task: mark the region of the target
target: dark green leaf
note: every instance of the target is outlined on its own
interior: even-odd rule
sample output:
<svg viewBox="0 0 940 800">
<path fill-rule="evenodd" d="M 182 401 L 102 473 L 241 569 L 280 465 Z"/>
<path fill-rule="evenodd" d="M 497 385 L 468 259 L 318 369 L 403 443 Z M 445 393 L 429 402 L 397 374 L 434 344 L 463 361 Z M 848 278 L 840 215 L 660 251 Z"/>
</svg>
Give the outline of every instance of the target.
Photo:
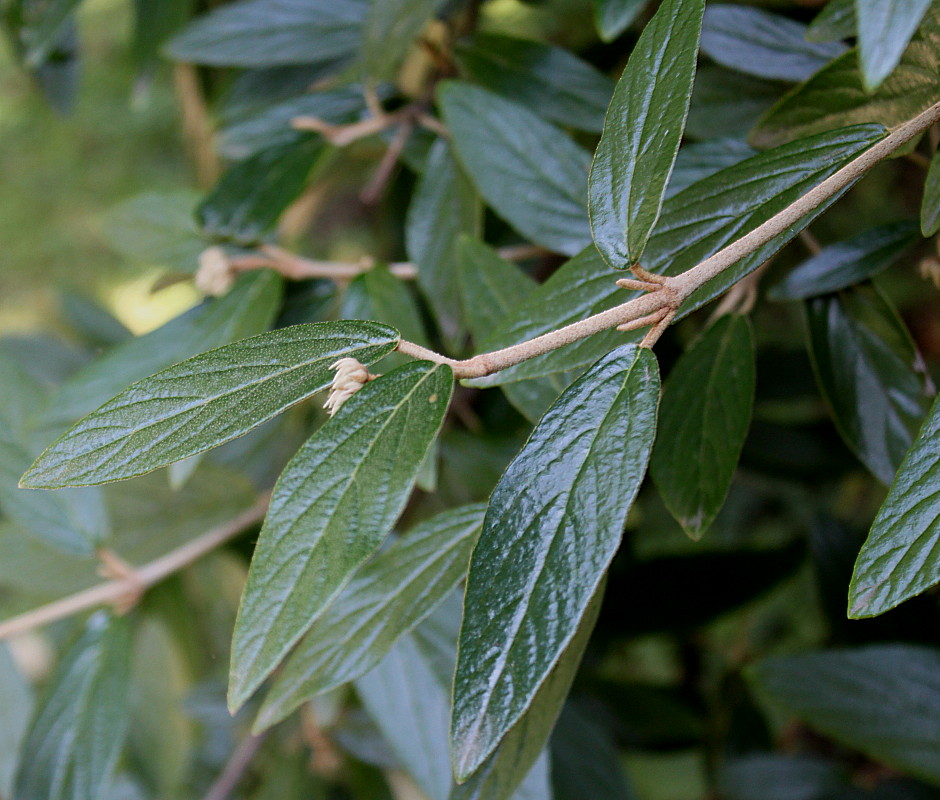
<svg viewBox="0 0 940 800">
<path fill-rule="evenodd" d="M 920 216 L 922 233 L 924 237 L 930 237 L 940 231 L 940 151 L 932 157 L 925 184 Z"/>
<path fill-rule="evenodd" d="M 906 0 L 900 3 L 895 0 L 855 0 L 855 8 L 859 49 L 859 59 L 865 88 L 870 92 L 877 88 L 898 64 L 904 51 L 930 5 L 931 0 Z"/>
<path fill-rule="evenodd" d="M 0 644 L 0 797 L 11 797 L 14 777 L 21 748 L 27 732 L 35 703 L 32 690 L 29 683 L 18 668 L 5 644 Z"/>
<path fill-rule="evenodd" d="M 82 340 L 93 347 L 107 349 L 128 340 L 132 335 L 130 331 L 118 318 L 96 301 L 85 295 L 66 290 L 60 293 L 60 304 L 62 313 L 68 326 L 79 335 Z"/>
<path fill-rule="evenodd" d="M 856 51 L 851 51 L 842 55 L 803 84 L 795 88 L 774 105 L 761 120 L 750 138 L 757 147 L 768 147 L 821 131 L 860 122 L 877 122 L 891 128 L 911 118 L 936 102 L 940 81 L 940 7 L 929 11 L 896 69 L 875 92 L 869 94 L 863 86 Z"/>
<path fill-rule="evenodd" d="M 280 721 L 305 701 L 362 675 L 380 661 L 391 649 L 395 642 L 431 613 L 466 573 L 471 551 L 479 534 L 485 506 L 471 505 L 444 512 L 423 523 L 377 555 L 356 574 L 337 599 L 307 633 L 276 679 L 255 724 L 256 731 Z"/>
<path fill-rule="evenodd" d="M 846 443 L 871 472 L 886 485 L 891 483 L 929 408 L 932 389 L 921 358 L 896 310 L 872 287 L 860 286 L 839 293 L 810 299 L 806 303 L 810 347 L 819 386 L 833 413 L 835 424 Z"/>
<path fill-rule="evenodd" d="M 240 707 L 329 606 L 354 573 L 382 542 L 405 504 L 426 453 L 437 434 L 450 399 L 453 383 L 449 367 L 414 361 L 363 386 L 296 454 L 278 481 L 254 555 L 234 635 L 229 694 L 232 709 Z"/>
<path fill-rule="evenodd" d="M 616 38 L 628 28 L 647 4 L 647 0 L 592 0 L 594 9 L 597 28 L 603 41 L 608 42 Z"/>
<path fill-rule="evenodd" d="M 686 136 L 702 139 L 710 139 L 722 137 L 745 138 L 756 123 L 789 86 L 785 83 L 767 80 L 736 72 L 714 64 L 704 63 L 698 68 L 686 126 Z"/>
<path fill-rule="evenodd" d="M 567 50 L 545 43 L 498 34 L 479 33 L 457 44 L 455 53 L 462 72 L 471 80 L 494 92 L 523 105 L 551 122 L 592 132 L 600 132 L 615 84 L 605 75 Z"/>
<path fill-rule="evenodd" d="M 134 0 L 134 24 L 132 50 L 139 71 L 150 71 L 158 65 L 160 48 L 168 38 L 178 31 L 191 16 L 194 4 L 193 0 Z"/>
<path fill-rule="evenodd" d="M 395 79 L 397 71 L 419 33 L 443 4 L 443 0 L 383 0 L 379 2 L 372 2 L 364 24 L 360 49 L 362 76 L 369 82 Z"/>
<path fill-rule="evenodd" d="M 937 525 L 940 509 L 940 462 L 936 443 L 940 440 L 940 401 L 935 401 L 929 415 L 901 466 L 858 557 L 849 593 L 849 616 L 853 618 L 873 616 L 883 613 L 940 581 L 940 566 L 935 555 L 940 535 Z"/>
<path fill-rule="evenodd" d="M 74 22 L 74 13 L 82 0 L 47 0 L 47 2 L 35 2 L 31 0 L 12 0 L 3 11 L 19 57 L 27 69 L 35 70 L 47 63 L 61 45 L 64 36 Z"/>
<path fill-rule="evenodd" d="M 813 42 L 822 42 L 840 40 L 855 36 L 856 30 L 854 0 L 829 0 L 822 8 L 813 20 L 806 31 L 806 40 Z"/>
<path fill-rule="evenodd" d="M 754 345 L 749 322 L 745 317 L 728 315 L 721 318 L 678 360 L 665 385 L 660 412 L 661 427 L 650 463 L 651 474 L 669 510 L 691 538 L 698 540 L 710 526 L 725 500 L 750 423 L 755 384 Z"/>
<path fill-rule="evenodd" d="M 128 696 L 131 646 L 129 625 L 126 619 L 111 619 L 102 611 L 89 620 L 83 635 L 62 659 L 27 736 L 16 781 L 15 797 L 19 800 L 97 800 L 104 797 L 119 755 L 127 729 L 129 710 Z"/>
<path fill-rule="evenodd" d="M 260 332 L 268 328 L 274 318 L 281 295 L 281 279 L 271 271 L 263 270 L 242 277 L 226 297 L 206 302 L 148 334 L 128 340 L 77 372 L 61 385 L 50 401 L 46 419 L 50 427 L 69 424 L 91 412 L 131 384 L 199 353 Z"/>
<path fill-rule="evenodd" d="M 455 684 L 452 738 L 457 779 L 466 778 L 482 764 L 525 711 L 572 638 L 619 544 L 625 518 L 644 476 L 655 431 L 659 386 L 657 362 L 650 351 L 627 344 L 609 353 L 573 384 L 545 415 L 518 456 L 506 470 L 491 498 L 483 530 L 471 562 Z"/>
<path fill-rule="evenodd" d="M 589 206 L 592 234 L 598 250 L 611 266 L 622 270 L 639 261 L 662 209 L 664 195 L 682 138 L 694 80 L 704 0 L 666 0 L 645 28 L 615 89 L 591 169 L 589 187 Z"/>
<path fill-rule="evenodd" d="M 722 767 L 718 777 L 721 796 L 727 800 L 816 800 L 845 785 L 847 776 L 837 764 L 816 757 L 775 754 L 768 753 L 736 757 L 727 761 Z"/>
<path fill-rule="evenodd" d="M 445 83 L 439 93 L 440 102 L 458 158 L 488 204 L 518 231 L 536 243 L 565 254 L 575 254 L 591 241 L 586 209 L 587 179 L 590 156 L 562 132 L 524 107 L 481 88 L 460 82 Z"/>
<path fill-rule="evenodd" d="M 822 733 L 881 762 L 935 784 L 940 783 L 940 727 L 937 723 L 940 712 L 940 653 L 933 649 L 907 645 L 879 645 L 851 650 L 829 651 L 766 660 L 752 668 L 749 676 L 761 693 Z"/>
<path fill-rule="evenodd" d="M 918 226 L 915 222 L 901 221 L 870 229 L 851 238 L 826 247 L 820 252 L 793 268 L 784 278 L 769 290 L 768 295 L 773 300 L 790 300 L 803 299 L 840 290 L 869 279 L 889 266 L 895 261 L 918 240 Z"/>
<path fill-rule="evenodd" d="M 170 57 L 181 61 L 222 66 L 261 67 L 328 61 L 352 57 L 360 46 L 362 25 L 369 7 L 368 0 L 244 0 L 214 10 L 196 20 L 170 42 L 166 49 Z"/>
<path fill-rule="evenodd" d="M 340 316 L 346 319 L 363 320 L 376 320 L 390 325 L 394 324 L 401 337 L 422 345 L 428 345 L 427 337 L 418 307 L 414 298 L 405 284 L 391 274 L 387 268 L 380 265 L 362 273 L 352 280 L 343 296 L 340 308 Z"/>
<path fill-rule="evenodd" d="M 331 367 L 340 358 L 351 357 L 369 365 L 393 350 L 399 338 L 396 330 L 376 323 L 338 321 L 294 326 L 264 333 L 202 354 L 135 383 L 72 427 L 39 457 L 21 481 L 24 486 L 43 488 L 98 484 L 133 477 L 207 450 L 242 435 L 330 384 L 333 374 Z"/>
<path fill-rule="evenodd" d="M 482 211 L 475 190 L 454 159 L 447 142 L 440 138 L 431 148 L 424 170 L 419 179 L 407 215 L 405 233 L 408 256 L 418 267 L 418 283 L 434 313 L 442 333 L 453 349 L 462 344 L 463 318 L 456 264 L 456 245 L 459 234 L 476 234 L 480 226 Z"/>
<path fill-rule="evenodd" d="M 581 709 L 578 705 L 569 702 L 563 710 L 551 740 L 551 760 L 552 782 L 555 800 L 579 800 L 584 797 L 601 798 L 608 800 L 629 800 L 634 796 L 626 781 L 616 743 L 608 731 L 592 717 L 588 708 Z"/>
<path fill-rule="evenodd" d="M 730 167 L 748 158 L 755 156 L 757 152 L 742 140 L 733 138 L 719 138 L 703 142 L 688 144 L 680 148 L 666 192 L 667 200 L 682 190 L 701 180 L 725 168 Z"/>
<path fill-rule="evenodd" d="M 316 162 L 325 149 L 324 141 L 318 136 L 308 134 L 295 140 L 267 148 L 232 166 L 224 173 L 212 191 L 197 208 L 196 215 L 203 234 L 210 238 L 246 246 L 256 244 L 277 222 L 283 212 L 300 194 L 307 184 L 308 176 Z"/>
<path fill-rule="evenodd" d="M 845 46 L 840 43 L 810 43 L 805 38 L 806 26 L 791 19 L 756 8 L 718 4 L 709 6 L 705 13 L 701 43 L 702 51 L 718 64 L 749 74 L 764 78 L 798 82 L 805 80 L 831 60 L 845 51 Z"/>
</svg>

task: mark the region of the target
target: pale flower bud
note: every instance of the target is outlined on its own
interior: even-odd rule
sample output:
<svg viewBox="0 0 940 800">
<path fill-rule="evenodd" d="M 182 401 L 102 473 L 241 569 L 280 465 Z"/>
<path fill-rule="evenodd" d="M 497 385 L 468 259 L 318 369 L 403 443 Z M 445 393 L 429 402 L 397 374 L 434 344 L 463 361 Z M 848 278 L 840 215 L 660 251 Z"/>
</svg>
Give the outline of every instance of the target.
<svg viewBox="0 0 940 800">
<path fill-rule="evenodd" d="M 354 358 L 350 357 L 345 357 L 331 365 L 331 369 L 336 370 L 331 386 L 330 393 L 324 405 L 332 417 L 342 404 L 365 384 L 376 377 L 370 374 L 364 365 Z"/>
<path fill-rule="evenodd" d="M 199 259 L 199 266 L 194 279 L 196 288 L 205 294 L 211 296 L 218 296 L 223 295 L 233 286 L 235 275 L 230 266 L 228 258 L 223 248 L 213 245 L 202 252 Z"/>
</svg>

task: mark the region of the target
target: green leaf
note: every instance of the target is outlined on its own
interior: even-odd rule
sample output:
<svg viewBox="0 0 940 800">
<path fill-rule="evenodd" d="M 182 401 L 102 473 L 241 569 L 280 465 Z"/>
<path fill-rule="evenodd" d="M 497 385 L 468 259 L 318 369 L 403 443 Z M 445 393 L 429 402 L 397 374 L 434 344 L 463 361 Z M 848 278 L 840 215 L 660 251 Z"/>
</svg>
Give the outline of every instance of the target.
<svg viewBox="0 0 940 800">
<path fill-rule="evenodd" d="M 869 286 L 860 286 L 839 293 L 810 299 L 806 303 L 810 350 L 819 387 L 832 411 L 836 427 L 848 446 L 873 474 L 886 485 L 891 483 L 928 410 L 933 391 L 921 357 L 896 311 L 878 291 Z"/>
<path fill-rule="evenodd" d="M 613 800 L 629 800 L 634 796 L 627 784 L 616 743 L 600 721 L 594 720 L 588 708 L 581 709 L 578 705 L 569 702 L 563 710 L 551 739 L 552 784 L 555 800 L 579 800 L 585 796 Z"/>
<path fill-rule="evenodd" d="M 477 342 L 485 341 L 502 320 L 511 317 L 537 285 L 535 281 L 513 264 L 502 259 L 494 250 L 483 243 L 465 236 L 460 238 L 457 250 L 457 267 L 464 300 L 465 315 L 472 335 Z M 530 421 L 536 423 L 570 381 L 563 373 L 550 376 L 503 384 L 502 389 L 510 403 Z"/>
<path fill-rule="evenodd" d="M 188 21 L 192 13 L 194 4 L 193 0 L 133 0 L 134 18 L 132 50 L 138 72 L 149 73 L 159 65 L 161 46 Z"/>
<path fill-rule="evenodd" d="M 647 0 L 592 0 L 595 14 L 597 29 L 603 41 L 609 42 L 615 39 L 628 28 L 647 4 Z"/>
<path fill-rule="evenodd" d="M 940 151 L 932 157 L 925 184 L 920 217 L 921 231 L 924 237 L 934 236 L 940 229 Z"/>
<path fill-rule="evenodd" d="M 936 102 L 940 84 L 940 10 L 931 8 L 893 73 L 872 93 L 866 92 L 858 66 L 858 59 L 854 50 L 839 57 L 803 84 L 795 88 L 778 101 L 763 117 L 751 135 L 752 143 L 763 148 L 829 129 L 861 122 L 878 122 L 890 128 L 910 119 Z"/>
<path fill-rule="evenodd" d="M 420 623 L 444 600 L 466 573 L 471 551 L 479 535 L 485 506 L 476 504 L 443 512 L 418 526 L 377 555 L 358 571 L 337 599 L 313 626 L 287 661 L 273 684 L 255 723 L 255 730 L 260 731 L 278 722 L 307 700 L 357 678 L 373 667 L 390 651 L 397 640 Z"/>
<path fill-rule="evenodd" d="M 363 386 L 297 453 L 278 480 L 253 558 L 234 636 L 229 695 L 232 710 L 240 707 L 329 606 L 356 571 L 385 538 L 405 504 L 426 453 L 441 427 L 453 387 L 450 368 L 425 362 L 411 362 Z"/>
<path fill-rule="evenodd" d="M 149 333 L 126 341 L 77 372 L 61 385 L 51 398 L 45 420 L 50 427 L 69 424 L 100 406 L 130 384 L 199 353 L 263 331 L 272 323 L 281 297 L 281 278 L 271 271 L 261 270 L 241 277 L 234 288 L 224 297 L 208 301 Z"/>
<path fill-rule="evenodd" d="M 666 191 L 667 201 L 677 193 L 725 168 L 730 167 L 758 153 L 741 139 L 726 137 L 697 143 L 691 143 L 681 147 Z"/>
<path fill-rule="evenodd" d="M 906 455 L 858 557 L 849 591 L 849 617 L 856 618 L 875 616 L 889 610 L 940 581 L 940 567 L 935 556 L 940 534 L 937 521 L 940 516 L 940 464 L 936 443 L 940 440 L 940 400 L 935 400 L 930 412 L 910 450 Z"/>
<path fill-rule="evenodd" d="M 906 0 L 900 3 L 895 0 L 855 0 L 855 10 L 859 48 L 859 57 L 865 89 L 870 92 L 876 89 L 898 64 L 915 31 L 930 5 L 931 0 Z"/>
<path fill-rule="evenodd" d="M 846 39 L 856 35 L 856 26 L 854 0 L 829 0 L 822 8 L 807 28 L 806 35 L 807 41 L 816 42 L 822 42 Z"/>
<path fill-rule="evenodd" d="M 394 329 L 375 323 L 339 321 L 293 326 L 265 333 L 201 354 L 133 384 L 63 434 L 37 460 L 22 479 L 22 486 L 45 488 L 98 484 L 137 476 L 210 449 L 245 433 L 329 385 L 333 376 L 332 365 L 341 358 L 351 357 L 369 365 L 393 350 L 400 338 Z"/>
<path fill-rule="evenodd" d="M 476 234 L 481 225 L 482 209 L 474 188 L 455 161 L 447 142 L 440 138 L 432 146 L 423 172 L 419 178 L 406 218 L 405 235 L 408 256 L 418 267 L 418 284 L 428 301 L 446 341 L 455 349 L 462 344 L 463 318 L 457 272 L 455 268 L 457 237 L 462 234 Z"/>
<path fill-rule="evenodd" d="M 717 780 L 721 795 L 728 800 L 806 800 L 810 798 L 839 796 L 836 792 L 847 783 L 847 776 L 836 763 L 813 756 L 773 754 L 768 753 L 738 756 L 730 759 L 721 767 Z"/>
<path fill-rule="evenodd" d="M 706 62 L 701 64 L 697 72 L 686 125 L 686 135 L 698 139 L 711 139 L 723 137 L 745 138 L 762 115 L 777 101 L 789 84 L 763 79 L 733 71 L 717 65 Z"/>
<path fill-rule="evenodd" d="M 600 132 L 614 88 L 613 81 L 594 67 L 563 48 L 545 43 L 498 34 L 478 33 L 456 44 L 455 54 L 460 68 L 467 78 L 489 90 L 521 104 L 551 122 L 591 132 Z"/>
<path fill-rule="evenodd" d="M 394 326 L 400 337 L 427 346 L 428 341 L 417 303 L 404 282 L 392 275 L 386 267 L 379 265 L 358 275 L 352 280 L 343 296 L 340 308 L 340 316 L 346 319 L 359 320 L 375 320 Z"/>
<path fill-rule="evenodd" d="M 362 76 L 370 82 L 385 80 L 394 80 L 399 67 L 421 31 L 443 4 L 443 0 L 382 0 L 378 2 L 372 2 L 364 24 L 360 49 Z"/>
<path fill-rule="evenodd" d="M 870 278 L 887 268 L 919 240 L 917 223 L 900 221 L 872 228 L 841 242 L 826 247 L 820 252 L 795 267 L 768 291 L 768 297 L 775 300 L 797 300 L 841 290 Z"/>
<path fill-rule="evenodd" d="M 4 11 L 6 24 L 10 30 L 19 58 L 27 69 L 35 70 L 48 63 L 62 43 L 63 35 L 67 34 L 70 24 L 74 24 L 74 13 L 82 0 L 49 0 L 43 3 L 31 2 L 27 0 L 13 0 Z"/>
<path fill-rule="evenodd" d="M 223 174 L 214 188 L 198 207 L 196 213 L 197 220 L 204 235 L 214 240 L 231 242 L 243 246 L 255 245 L 275 225 L 283 212 L 300 194 L 306 186 L 309 174 L 326 147 L 320 136 L 308 134 L 286 143 L 269 147 L 232 166 Z"/>
<path fill-rule="evenodd" d="M 803 81 L 847 49 L 840 43 L 811 43 L 805 38 L 806 26 L 789 18 L 757 8 L 718 4 L 708 6 L 704 17 L 701 45 L 702 51 L 717 63 L 738 71 L 764 78 L 796 82 Z"/>
<path fill-rule="evenodd" d="M 660 411 L 660 432 L 651 459 L 651 474 L 669 510 L 690 537 L 696 541 L 705 533 L 724 503 L 750 423 L 755 385 L 754 344 L 750 324 L 745 317 L 728 315 L 719 319 L 679 359 L 666 381 Z"/>
<path fill-rule="evenodd" d="M 615 89 L 591 169 L 589 187 L 589 208 L 592 234 L 598 250 L 611 266 L 622 269 L 639 262 L 662 208 L 664 195 L 682 138 L 694 79 L 705 0 L 665 0 L 644 30 Z"/>
<path fill-rule="evenodd" d="M 940 652 L 934 649 L 910 645 L 889 644 L 837 651 L 825 651 L 762 661 L 749 671 L 749 677 L 763 695 L 827 736 L 876 760 L 934 784 L 940 783 L 940 729 L 937 724 L 940 708 Z"/>
<path fill-rule="evenodd" d="M 330 61 L 352 57 L 361 45 L 361 28 L 369 7 L 369 0 L 243 0 L 214 10 L 193 22 L 170 42 L 165 51 L 174 60 L 219 66 L 260 67 Z"/>
<path fill-rule="evenodd" d="M 527 708 L 572 637 L 619 544 L 626 515 L 644 477 L 655 430 L 659 388 L 658 367 L 651 351 L 626 344 L 605 356 L 567 390 L 543 418 L 492 494 L 482 534 L 471 560 L 455 685 L 451 738 L 457 780 L 465 779 L 483 763 Z"/>
<path fill-rule="evenodd" d="M 457 81 L 448 81 L 439 90 L 439 101 L 459 160 L 487 203 L 506 221 L 527 238 L 554 251 L 571 255 L 579 251 L 591 240 L 586 211 L 587 178 L 590 156 L 562 132 L 521 105 L 481 88 Z"/>
<path fill-rule="evenodd" d="M 33 693 L 29 683 L 18 668 L 5 644 L 0 644 L 0 797 L 11 797 L 14 777 L 21 748 L 26 735 L 35 703 Z"/>
<path fill-rule="evenodd" d="M 128 696 L 131 646 L 129 621 L 99 612 L 90 619 L 83 634 L 62 659 L 40 706 L 23 747 L 23 755 L 15 783 L 17 800 L 98 800 L 105 795 L 126 734 L 129 714 Z"/>
</svg>

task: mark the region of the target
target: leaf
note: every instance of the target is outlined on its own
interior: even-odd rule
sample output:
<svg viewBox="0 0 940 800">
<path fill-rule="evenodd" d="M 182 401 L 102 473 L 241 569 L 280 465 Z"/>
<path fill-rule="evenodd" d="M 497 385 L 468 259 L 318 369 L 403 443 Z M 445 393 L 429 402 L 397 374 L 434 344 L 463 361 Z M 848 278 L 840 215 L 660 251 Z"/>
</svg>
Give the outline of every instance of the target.
<svg viewBox="0 0 940 800">
<path fill-rule="evenodd" d="M 705 13 L 702 32 L 701 48 L 713 61 L 731 69 L 764 78 L 796 82 L 805 80 L 835 57 L 843 53 L 847 48 L 841 43 L 812 43 L 805 38 L 806 26 L 786 17 L 756 8 L 718 4 L 709 6 Z"/>
<path fill-rule="evenodd" d="M 272 271 L 260 270 L 240 278 L 233 289 L 224 297 L 207 301 L 148 334 L 130 339 L 101 356 L 74 374 L 58 388 L 51 398 L 45 420 L 49 427 L 64 426 L 91 412 L 131 384 L 192 356 L 265 330 L 273 321 L 281 296 L 281 278 Z"/>
<path fill-rule="evenodd" d="M 472 185 L 455 161 L 447 141 L 439 138 L 432 146 L 423 172 L 420 176 L 408 209 L 405 227 L 405 239 L 408 256 L 418 267 L 418 284 L 432 309 L 446 341 L 455 349 L 462 344 L 463 318 L 457 272 L 455 268 L 457 239 L 462 234 L 475 234 L 480 228 L 482 217 L 480 202 Z"/>
<path fill-rule="evenodd" d="M 308 134 L 283 144 L 268 147 L 229 168 L 195 211 L 202 233 L 207 237 L 217 241 L 225 241 L 244 246 L 254 245 L 275 225 L 283 212 L 300 194 L 307 184 L 308 176 L 326 147 L 321 137 Z"/>
<path fill-rule="evenodd" d="M 49 0 L 43 3 L 30 2 L 29 0 L 13 0 L 9 8 L 5 8 L 5 23 L 10 29 L 19 58 L 27 69 L 35 70 L 43 66 L 54 56 L 70 26 L 74 24 L 74 13 L 82 0 Z"/>
<path fill-rule="evenodd" d="M 600 798 L 607 800 L 629 800 L 634 796 L 626 781 L 616 743 L 611 735 L 600 722 L 594 719 L 589 708 L 581 709 L 577 704 L 568 702 L 562 712 L 551 740 L 552 782 L 555 800 L 578 800 L 584 796 Z"/>
<path fill-rule="evenodd" d="M 806 304 L 810 350 L 819 387 L 832 411 L 836 427 L 848 446 L 871 472 L 886 485 L 891 483 L 928 409 L 932 389 L 921 358 L 896 310 L 872 287 L 860 286 L 840 293 L 809 299 Z"/>
<path fill-rule="evenodd" d="M 934 236 L 940 229 L 940 156 L 936 152 L 931 160 L 930 165 L 925 183 L 920 216 L 921 231 L 924 237 Z"/>
<path fill-rule="evenodd" d="M 330 605 L 358 568 L 380 545 L 404 506 L 427 451 L 439 431 L 453 389 L 450 368 L 425 362 L 411 362 L 363 386 L 297 453 L 278 480 L 252 562 L 234 634 L 229 693 L 230 708 L 239 708 Z"/>
<path fill-rule="evenodd" d="M 725 168 L 730 167 L 757 154 L 755 150 L 741 140 L 729 137 L 684 145 L 680 148 L 665 195 L 667 200 L 679 192 Z"/>
<path fill-rule="evenodd" d="M 367 0 L 243 0 L 212 11 L 193 22 L 171 41 L 166 48 L 167 55 L 176 60 L 219 66 L 259 67 L 329 61 L 352 57 L 360 46 L 362 25 L 369 7 Z"/>
<path fill-rule="evenodd" d="M 382 0 L 382 2 L 371 2 L 364 24 L 360 49 L 362 76 L 369 82 L 395 79 L 397 71 L 418 35 L 443 4 L 443 0 Z"/>
<path fill-rule="evenodd" d="M 129 621 L 99 612 L 90 619 L 81 638 L 71 647 L 58 666 L 47 693 L 30 728 L 16 780 L 15 797 L 19 800 L 96 800 L 104 796 L 116 764 L 127 730 L 129 711 L 128 696 L 131 646 Z"/>
<path fill-rule="evenodd" d="M 696 541 L 705 533 L 723 505 L 749 428 L 755 388 L 754 342 L 749 322 L 745 317 L 728 315 L 719 319 L 679 359 L 666 382 L 660 409 L 661 430 L 650 463 L 651 474 L 669 510 L 690 537 Z"/>
<path fill-rule="evenodd" d="M 554 251 L 571 255 L 579 251 L 591 240 L 586 211 L 586 190 L 590 156 L 562 132 L 521 105 L 481 88 L 457 81 L 443 83 L 438 96 L 458 159 L 486 202 L 506 221 L 527 238 Z"/>
<path fill-rule="evenodd" d="M 553 123 L 598 133 L 602 130 L 604 117 L 614 89 L 614 83 L 592 65 L 563 48 L 545 43 L 498 34 L 479 33 L 456 44 L 455 53 L 460 70 L 467 78 L 489 90 L 525 106 L 534 113 Z"/>
<path fill-rule="evenodd" d="M 822 42 L 846 39 L 856 35 L 856 25 L 854 0 L 830 0 L 822 8 L 810 24 L 806 32 L 806 40 L 812 42 Z"/>
<path fill-rule="evenodd" d="M 940 401 L 936 400 L 912 447 L 906 455 L 858 557 L 849 591 L 849 616 L 854 619 L 879 615 L 889 610 L 940 581 L 940 569 L 935 554 L 940 536 L 937 521 L 940 516 L 940 462 L 938 458 L 937 443 L 940 432 Z"/>
<path fill-rule="evenodd" d="M 478 537 L 485 507 L 476 504 L 445 511 L 419 525 L 377 555 L 358 571 L 337 599 L 311 628 L 287 661 L 273 684 L 255 723 L 255 730 L 260 731 L 278 722 L 307 700 L 357 678 L 377 664 L 392 648 L 396 641 L 423 621 L 444 599 L 466 574 L 471 551 Z"/>
<path fill-rule="evenodd" d="M 863 86 L 855 51 L 849 51 L 836 59 L 806 82 L 796 87 L 782 98 L 764 115 L 751 135 L 752 143 L 760 149 L 833 128 L 863 122 L 878 122 L 892 129 L 935 103 L 940 84 L 940 9 L 931 9 L 893 73 L 871 94 Z"/>
<path fill-rule="evenodd" d="M 394 324 L 401 337 L 422 345 L 429 344 L 417 303 L 403 282 L 392 275 L 386 267 L 380 265 L 358 275 L 352 280 L 343 296 L 340 308 L 340 316 L 346 319 L 361 320 L 377 320 L 388 325 Z"/>
<path fill-rule="evenodd" d="M 682 138 L 692 90 L 705 0 L 665 0 L 645 28 L 615 89 L 591 169 L 589 184 L 589 207 L 592 235 L 599 252 L 612 267 L 623 269 L 639 262 L 662 208 L 664 195 Z"/>
<path fill-rule="evenodd" d="M 513 264 L 500 258 L 496 252 L 483 243 L 468 237 L 460 237 L 457 249 L 457 264 L 464 302 L 465 314 L 471 333 L 476 341 L 484 341 L 503 319 L 510 317 L 537 285 L 535 281 Z M 531 422 L 536 423 L 570 381 L 562 374 L 503 384 L 502 389 L 510 403 Z"/>
<path fill-rule="evenodd" d="M 190 18 L 194 5 L 193 0 L 133 0 L 134 16 L 132 51 L 138 72 L 148 73 L 158 66 L 160 59 L 160 48 L 168 38 L 179 30 Z"/>
<path fill-rule="evenodd" d="M 864 86 L 870 92 L 876 89 L 898 64 L 915 31 L 930 5 L 931 0 L 906 0 L 900 3 L 895 0 L 855 0 L 855 13 L 857 24 L 859 58 Z"/>
<path fill-rule="evenodd" d="M 14 776 L 22 745 L 26 735 L 35 703 L 33 693 L 29 683 L 21 673 L 12 657 L 9 648 L 4 644 L 0 644 L 0 797 L 11 797 Z"/>
<path fill-rule="evenodd" d="M 847 783 L 847 776 L 837 764 L 818 757 L 776 754 L 775 753 L 745 755 L 729 759 L 721 768 L 718 779 L 721 795 L 729 800 L 813 800 L 820 797 L 829 797 Z"/>
<path fill-rule="evenodd" d="M 210 449 L 245 433 L 329 385 L 334 374 L 331 366 L 340 358 L 351 357 L 369 365 L 394 349 L 399 338 L 396 330 L 376 323 L 338 321 L 293 326 L 265 333 L 201 354 L 133 384 L 68 430 L 39 457 L 21 481 L 24 486 L 42 488 L 98 484 L 137 476 Z"/>
<path fill-rule="evenodd" d="M 733 71 L 717 65 L 706 62 L 700 65 L 697 72 L 686 125 L 686 135 L 694 138 L 707 140 L 722 137 L 745 138 L 760 118 L 779 98 L 788 87 L 785 83 L 763 79 Z"/>
<path fill-rule="evenodd" d="M 606 355 L 564 393 L 543 418 L 492 494 L 480 540 L 471 560 L 455 684 L 451 739 L 457 780 L 465 779 L 483 763 L 526 709 L 572 637 L 619 544 L 626 515 L 644 477 L 655 430 L 660 381 L 654 355 L 627 344 Z"/>
<path fill-rule="evenodd" d="M 608 42 L 614 40 L 628 28 L 647 4 L 647 0 L 592 0 L 594 8 L 596 22 L 598 31 L 602 40 Z"/>
<path fill-rule="evenodd" d="M 774 300 L 797 300 L 841 290 L 866 280 L 883 271 L 919 240 L 917 223 L 900 221 L 872 228 L 841 242 L 826 247 L 820 252 L 795 267 L 768 291 L 768 297 Z"/>
<path fill-rule="evenodd" d="M 940 783 L 940 737 L 937 719 L 940 714 L 940 655 L 935 649 L 908 645 L 887 644 L 839 651 L 825 651 L 762 661 L 750 669 L 748 677 L 761 693 L 825 735 L 878 761 L 935 784 Z"/>
</svg>

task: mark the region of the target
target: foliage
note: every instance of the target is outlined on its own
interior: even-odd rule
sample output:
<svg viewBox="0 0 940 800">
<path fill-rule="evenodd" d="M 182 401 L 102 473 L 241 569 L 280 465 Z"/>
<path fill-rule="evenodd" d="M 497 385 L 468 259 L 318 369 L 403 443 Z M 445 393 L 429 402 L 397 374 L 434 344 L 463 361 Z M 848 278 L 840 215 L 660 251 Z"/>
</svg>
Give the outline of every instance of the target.
<svg viewBox="0 0 940 800">
<path fill-rule="evenodd" d="M 160 58 L 175 61 L 189 136 L 209 185 L 129 197 L 108 215 L 104 232 L 122 258 L 167 269 L 153 291 L 191 280 L 205 299 L 155 330 L 133 337 L 104 307 L 74 298 L 65 309 L 73 337 L 0 338 L 0 632 L 0 785 L 4 798 L 319 798 L 464 800 L 933 798 L 940 796 L 939 407 L 933 381 L 940 353 L 934 295 L 940 262 L 927 246 L 939 227 L 940 3 L 833 0 L 814 13 L 804 4 L 552 0 L 532 5 L 498 0 L 251 0 L 211 4 L 134 0 L 133 62 L 141 74 L 160 81 Z M 67 109 L 78 85 L 79 1 L 0 0 L 0 17 L 16 58 L 56 108 Z M 205 151 L 206 108 L 216 128 L 216 156 Z"/>
</svg>

